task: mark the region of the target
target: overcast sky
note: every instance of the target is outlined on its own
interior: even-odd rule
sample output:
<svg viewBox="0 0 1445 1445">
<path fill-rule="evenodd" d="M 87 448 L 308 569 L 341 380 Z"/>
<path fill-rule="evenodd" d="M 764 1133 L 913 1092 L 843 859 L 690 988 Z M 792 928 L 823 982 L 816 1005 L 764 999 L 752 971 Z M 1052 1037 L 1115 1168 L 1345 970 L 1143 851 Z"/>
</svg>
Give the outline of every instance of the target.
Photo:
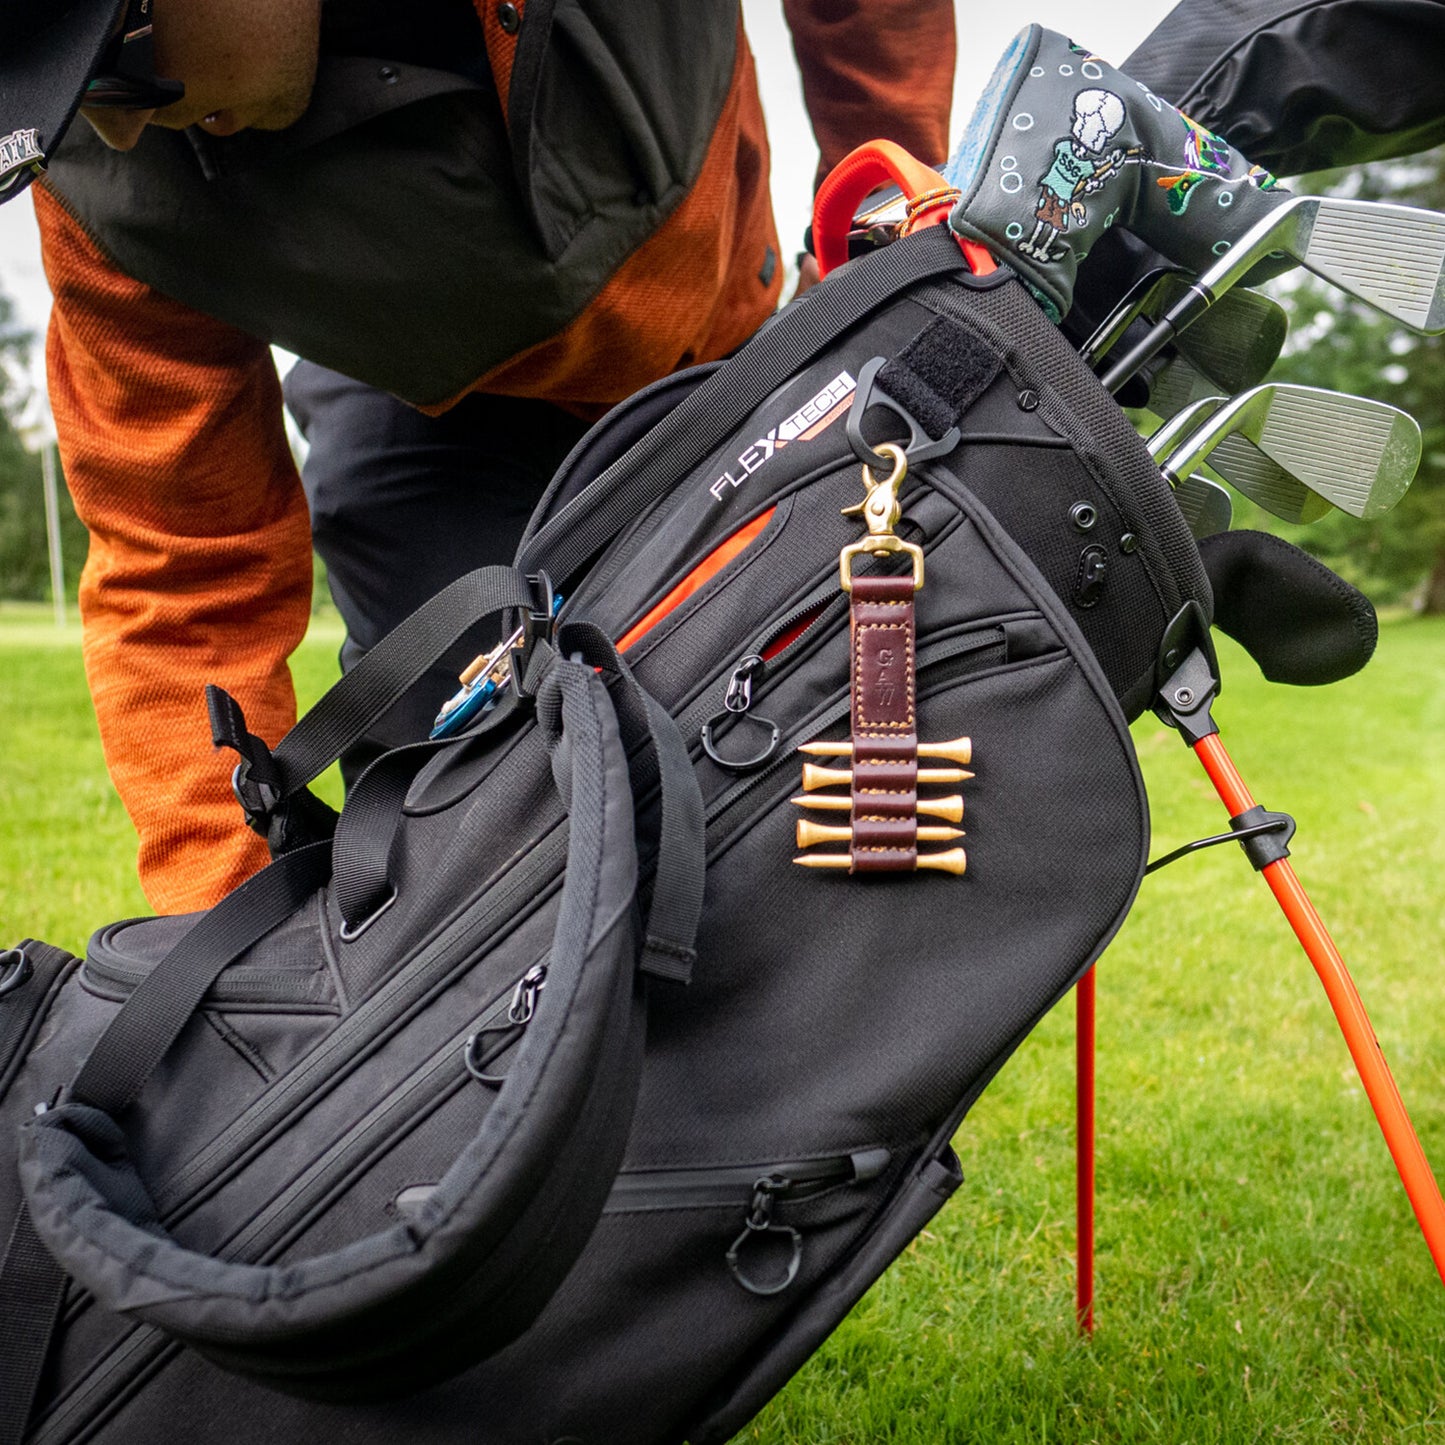
<svg viewBox="0 0 1445 1445">
<path fill-rule="evenodd" d="M 1122 61 L 1173 5 L 1165 0 L 1036 0 L 1022 8 L 959 1 L 958 8 L 959 54 L 951 135 L 955 144 L 968 119 L 974 100 L 1014 31 L 1030 20 L 1063 32 L 1116 64 Z M 773 191 L 780 236 L 787 255 L 799 247 L 811 204 L 811 183 L 818 155 L 802 104 L 796 68 L 779 0 L 742 0 L 746 23 L 757 61 L 773 156 Z M 41 269 L 32 208 L 27 194 L 0 209 L 0 288 L 13 298 L 22 321 L 38 332 L 43 331 L 50 302 Z"/>
</svg>

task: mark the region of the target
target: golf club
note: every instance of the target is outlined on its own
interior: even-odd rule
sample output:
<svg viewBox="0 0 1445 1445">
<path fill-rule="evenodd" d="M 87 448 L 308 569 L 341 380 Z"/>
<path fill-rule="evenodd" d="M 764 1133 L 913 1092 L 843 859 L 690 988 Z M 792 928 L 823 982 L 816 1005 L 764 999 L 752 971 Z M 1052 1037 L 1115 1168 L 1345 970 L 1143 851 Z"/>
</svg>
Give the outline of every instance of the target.
<svg viewBox="0 0 1445 1445">
<path fill-rule="evenodd" d="M 1262 383 L 1281 352 L 1289 324 L 1283 306 L 1261 293 L 1241 288 L 1225 294 L 1196 324 L 1174 340 L 1179 353 L 1212 382 L 1214 388 L 1230 394 Z M 1156 268 L 1135 284 L 1079 351 L 1091 367 L 1112 349 L 1136 320 L 1156 321 L 1187 293 L 1190 281 L 1184 273 Z"/>
<path fill-rule="evenodd" d="M 1445 214 L 1400 205 L 1325 197 L 1298 196 L 1288 200 L 1235 241 L 1220 256 L 1163 315 L 1154 328 L 1105 373 L 1102 384 L 1113 393 L 1144 364 L 1201 315 L 1262 260 L 1282 252 L 1339 289 L 1422 334 L 1436 334 L 1445 329 Z"/>
<path fill-rule="evenodd" d="M 1419 425 L 1403 411 L 1377 401 L 1306 386 L 1272 383 L 1253 388 L 1219 406 L 1217 399 L 1203 399 L 1170 420 L 1150 445 L 1156 458 L 1173 445 L 1160 470 L 1172 484 L 1190 474 L 1213 452 L 1215 464 L 1239 489 L 1273 511 L 1280 500 L 1272 491 L 1279 469 L 1327 503 L 1362 519 L 1374 518 L 1395 505 L 1412 481 L 1422 451 Z M 1254 460 L 1256 451 L 1276 467 L 1262 472 Z M 1305 510 L 1298 520 L 1310 520 Z"/>
</svg>

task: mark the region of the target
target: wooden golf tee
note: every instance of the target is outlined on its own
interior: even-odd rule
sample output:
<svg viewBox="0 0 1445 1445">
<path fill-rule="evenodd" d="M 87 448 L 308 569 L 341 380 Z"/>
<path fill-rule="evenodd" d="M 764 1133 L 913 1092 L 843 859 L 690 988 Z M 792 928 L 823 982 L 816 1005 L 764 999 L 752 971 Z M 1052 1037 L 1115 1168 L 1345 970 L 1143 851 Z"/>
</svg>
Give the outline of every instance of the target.
<svg viewBox="0 0 1445 1445">
<path fill-rule="evenodd" d="M 1445 1201 L 1388 1067 L 1363 1004 L 1336 946 L 1286 859 L 1278 859 L 1261 870 L 1288 921 L 1320 977 L 1438 1272 L 1445 1282 Z M 1217 734 L 1210 734 L 1193 747 L 1231 817 L 1237 817 L 1256 805 Z"/>
<path fill-rule="evenodd" d="M 850 826 L 833 826 L 817 823 L 807 819 L 798 819 L 796 826 L 797 847 L 806 848 L 820 843 L 851 842 L 854 832 Z M 916 838 L 919 843 L 952 841 L 964 835 L 962 830 L 946 826 L 924 826 L 916 827 Z"/>
<path fill-rule="evenodd" d="M 938 743 L 918 743 L 916 751 L 919 758 L 943 760 L 966 766 L 972 761 L 971 738 L 962 737 Z M 836 757 L 852 757 L 853 745 L 850 740 L 810 742 L 802 744 L 799 750 L 815 756 Z"/>
<path fill-rule="evenodd" d="M 950 822 L 960 822 L 963 816 L 963 800 L 960 794 L 931 799 L 919 799 L 916 804 L 916 812 L 922 816 L 938 817 Z M 819 793 L 811 795 L 795 795 L 789 801 L 796 806 L 823 811 L 851 812 L 852 806 L 851 796 L 837 796 Z"/>
<path fill-rule="evenodd" d="M 833 786 L 851 785 L 853 778 L 853 770 L 833 769 L 813 764 L 804 764 L 802 772 L 802 787 L 805 792 Z M 957 768 L 918 768 L 916 776 L 918 785 L 953 783 L 965 781 L 973 777 L 973 773 Z"/>
<path fill-rule="evenodd" d="M 942 871 L 961 876 L 965 873 L 966 863 L 965 849 L 956 848 L 935 854 L 918 854 L 916 861 L 916 869 L 922 871 Z M 803 866 L 822 869 L 852 869 L 852 857 L 848 854 L 805 854 L 794 857 L 793 862 Z"/>
<path fill-rule="evenodd" d="M 1095 1131 L 1096 968 L 1091 966 L 1076 985 L 1076 1180 L 1077 1274 L 1076 1319 L 1081 1333 L 1093 1333 L 1094 1268 Z"/>
</svg>

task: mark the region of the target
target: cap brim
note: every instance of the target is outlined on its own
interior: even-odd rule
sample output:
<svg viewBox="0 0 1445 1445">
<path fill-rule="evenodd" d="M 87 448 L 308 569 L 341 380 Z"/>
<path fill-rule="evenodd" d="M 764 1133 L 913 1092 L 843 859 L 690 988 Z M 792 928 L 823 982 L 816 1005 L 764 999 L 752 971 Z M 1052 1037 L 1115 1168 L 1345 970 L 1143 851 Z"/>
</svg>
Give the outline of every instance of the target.
<svg viewBox="0 0 1445 1445">
<path fill-rule="evenodd" d="M 59 144 L 76 113 L 95 65 L 112 33 L 127 0 L 74 0 L 54 7 L 43 24 L 19 38 L 9 33 L 19 22 L 0 20 L 0 204 L 23 191 Z"/>
</svg>

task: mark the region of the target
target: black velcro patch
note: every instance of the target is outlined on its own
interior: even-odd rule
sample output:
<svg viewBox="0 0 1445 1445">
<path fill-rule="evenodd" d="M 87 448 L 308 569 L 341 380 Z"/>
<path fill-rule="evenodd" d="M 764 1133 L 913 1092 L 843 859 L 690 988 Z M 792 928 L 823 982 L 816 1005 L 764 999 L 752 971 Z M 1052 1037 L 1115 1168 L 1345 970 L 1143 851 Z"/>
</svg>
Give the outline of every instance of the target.
<svg viewBox="0 0 1445 1445">
<path fill-rule="evenodd" d="M 877 385 L 910 413 L 931 436 L 937 437 L 951 427 L 996 378 L 1003 360 L 984 342 L 948 318 L 937 317 L 911 340 L 878 374 Z"/>
</svg>

